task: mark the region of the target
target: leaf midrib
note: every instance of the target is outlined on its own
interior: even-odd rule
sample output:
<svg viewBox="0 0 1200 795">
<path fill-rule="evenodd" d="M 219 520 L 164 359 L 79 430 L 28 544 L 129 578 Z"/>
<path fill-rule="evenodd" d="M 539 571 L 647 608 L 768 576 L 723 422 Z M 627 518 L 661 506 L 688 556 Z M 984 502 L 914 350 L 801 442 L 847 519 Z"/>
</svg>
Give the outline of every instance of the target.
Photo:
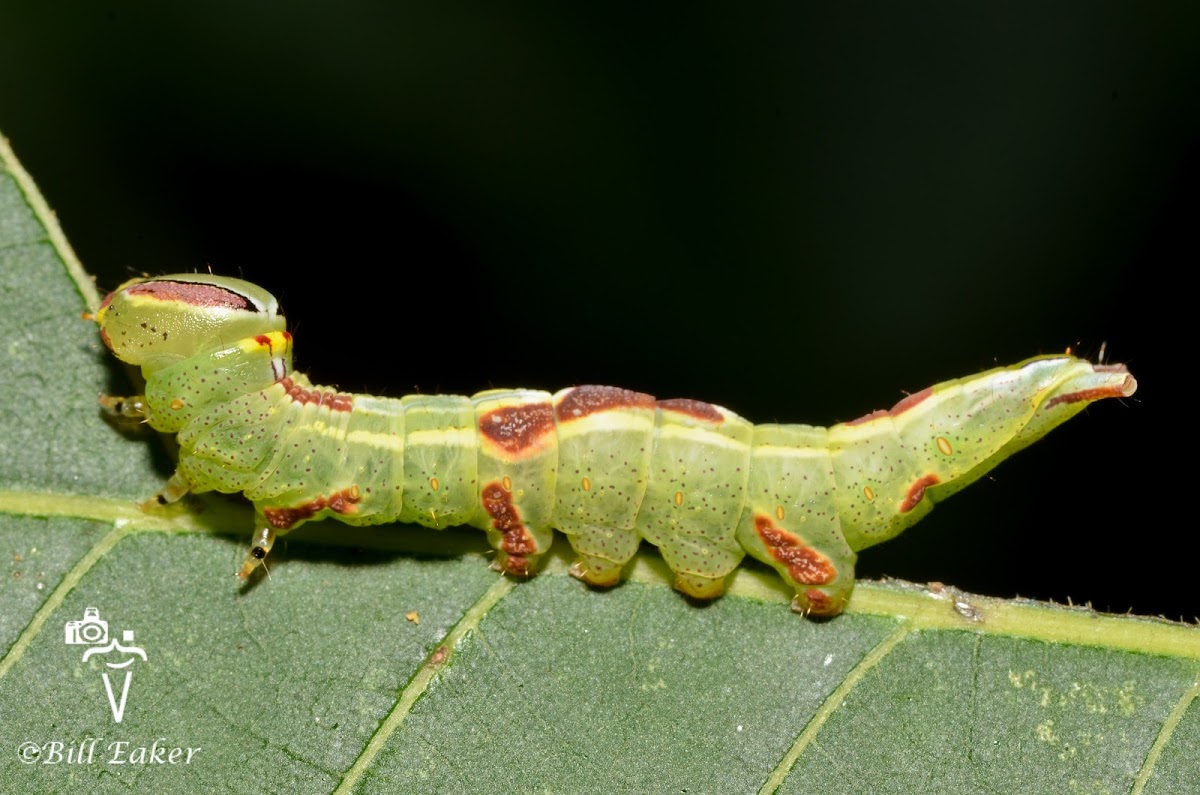
<svg viewBox="0 0 1200 795">
<path fill-rule="evenodd" d="M 1193 625 L 1145 617 L 1104 615 L 1085 607 L 1053 605 L 1029 600 L 1005 600 L 968 594 L 952 588 L 932 588 L 909 583 L 859 581 L 846 612 L 905 620 L 913 630 L 957 630 L 1200 661 L 1200 631 Z M 134 503 L 120 499 L 54 493 L 0 490 L 0 512 L 18 515 L 80 518 L 111 523 L 125 534 L 149 532 L 231 534 L 249 526 L 249 511 L 220 501 L 206 501 L 204 513 L 196 514 L 180 508 L 151 513 L 141 512 Z M 295 539 L 327 544 L 426 553 L 444 548 L 448 539 L 460 554 L 482 554 L 482 545 L 473 548 L 469 539 L 475 534 L 382 533 L 375 529 L 354 531 L 338 524 L 336 533 L 325 533 L 319 523 Z M 728 596 L 786 604 L 789 596 L 768 571 L 743 566 L 732 576 Z M 628 580 L 664 587 L 671 580 L 661 556 L 642 550 L 634 561 Z M 562 544 L 552 547 L 541 576 L 566 575 L 570 562 Z"/>
</svg>

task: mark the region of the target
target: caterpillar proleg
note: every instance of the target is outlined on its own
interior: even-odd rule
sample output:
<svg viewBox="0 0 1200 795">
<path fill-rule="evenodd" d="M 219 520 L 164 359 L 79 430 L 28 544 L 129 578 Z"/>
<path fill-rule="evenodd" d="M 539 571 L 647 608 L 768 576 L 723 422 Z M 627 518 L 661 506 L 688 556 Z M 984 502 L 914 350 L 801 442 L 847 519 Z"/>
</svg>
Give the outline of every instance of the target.
<svg viewBox="0 0 1200 795">
<path fill-rule="evenodd" d="M 529 389 L 490 390 L 471 396 L 413 395 L 395 399 L 343 393 L 317 386 L 292 368 L 292 339 L 274 296 L 245 281 L 200 273 L 130 280 L 106 298 L 96 316 L 103 340 L 116 357 L 143 369 L 145 396 L 100 398 L 109 413 L 143 418 L 158 431 L 178 434 L 179 468 L 149 505 L 172 503 L 191 491 L 243 492 L 256 509 L 252 544 L 237 575 L 244 580 L 261 564 L 278 536 L 311 519 L 333 517 L 355 526 L 405 521 L 439 529 L 464 523 L 486 530 L 499 569 L 519 577 L 533 575 L 557 528 L 578 554 L 571 573 L 594 586 L 614 586 L 643 539 L 656 546 L 675 575 L 675 588 L 697 599 L 716 598 L 746 553 L 770 566 L 794 589 L 793 611 L 829 617 L 842 611 L 853 587 L 856 551 L 896 536 L 954 493 L 1096 400 L 1133 395 L 1137 383 L 1123 365 L 1093 364 L 1070 355 L 1041 356 L 915 392 L 888 409 L 827 428 L 796 424 L 753 425 L 727 409 L 697 400 L 667 399 L 609 386 L 572 386 L 553 394 Z"/>
</svg>

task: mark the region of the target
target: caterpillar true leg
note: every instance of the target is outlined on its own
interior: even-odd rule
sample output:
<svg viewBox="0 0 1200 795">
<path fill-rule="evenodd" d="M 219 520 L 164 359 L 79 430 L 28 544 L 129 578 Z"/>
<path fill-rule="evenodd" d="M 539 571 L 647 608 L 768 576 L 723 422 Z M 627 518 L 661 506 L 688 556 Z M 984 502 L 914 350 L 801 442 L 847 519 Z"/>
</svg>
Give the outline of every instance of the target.
<svg viewBox="0 0 1200 795">
<path fill-rule="evenodd" d="M 145 397 L 140 395 L 124 397 L 101 394 L 98 399 L 103 411 L 110 416 L 126 419 L 144 420 L 146 412 Z"/>
<path fill-rule="evenodd" d="M 256 513 L 255 528 L 250 547 L 245 556 L 242 565 L 236 575 L 239 580 L 245 580 L 261 565 L 273 546 L 276 538 L 276 531 L 267 521 L 262 513 Z"/>
<path fill-rule="evenodd" d="M 140 508 L 147 511 L 159 507 L 174 503 L 191 491 L 191 486 L 186 478 L 176 471 L 167 482 L 165 486 L 151 498 L 140 504 Z"/>
</svg>

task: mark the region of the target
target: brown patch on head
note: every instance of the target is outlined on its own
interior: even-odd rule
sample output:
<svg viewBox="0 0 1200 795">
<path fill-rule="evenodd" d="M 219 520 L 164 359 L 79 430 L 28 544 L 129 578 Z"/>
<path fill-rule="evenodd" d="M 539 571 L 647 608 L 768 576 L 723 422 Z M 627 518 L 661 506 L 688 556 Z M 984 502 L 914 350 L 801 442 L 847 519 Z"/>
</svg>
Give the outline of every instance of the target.
<svg viewBox="0 0 1200 795">
<path fill-rule="evenodd" d="M 501 407 L 487 412 L 479 418 L 479 431 L 481 435 L 510 454 L 516 454 L 537 444 L 543 436 L 554 431 L 554 410 L 549 402 L 523 404 Z"/>
<path fill-rule="evenodd" d="M 523 524 L 519 511 L 513 503 L 511 493 L 499 482 L 492 482 L 485 485 L 481 492 L 481 502 L 485 511 L 492 520 L 492 527 L 503 535 L 498 549 L 505 554 L 504 563 L 505 571 L 517 577 L 529 577 L 532 572 L 532 566 L 527 556 L 539 554 L 539 550 L 535 538 Z"/>
<path fill-rule="evenodd" d="M 837 574 L 836 569 L 826 556 L 806 544 L 797 536 L 785 530 L 776 527 L 770 518 L 762 515 L 754 516 L 755 530 L 766 546 L 772 557 L 786 565 L 789 574 L 795 582 L 808 585 L 824 585 L 834 580 Z"/>
<path fill-rule="evenodd" d="M 933 394 L 933 387 L 929 387 L 907 396 L 898 402 L 887 412 L 894 417 L 914 407 L 925 400 Z"/>
<path fill-rule="evenodd" d="M 899 508 L 899 512 L 906 513 L 912 510 L 923 499 L 926 488 L 939 484 L 940 480 L 936 474 L 926 474 L 913 483 L 910 487 L 905 498 L 902 502 Z"/>
<path fill-rule="evenodd" d="M 159 300 L 168 301 L 176 301 L 199 307 L 219 307 L 237 310 L 258 311 L 257 307 L 244 296 L 225 288 L 210 284 L 163 280 L 155 280 L 134 285 L 125 289 L 129 295 L 146 295 Z"/>
<path fill-rule="evenodd" d="M 847 426 L 851 426 L 863 424 L 883 417 L 890 416 L 889 410 L 877 410 L 850 421 L 842 423 Z"/>
<path fill-rule="evenodd" d="M 653 396 L 616 387 L 607 386 L 581 385 L 565 393 L 555 406 L 555 411 L 558 421 L 563 422 L 581 418 L 594 413 L 625 408 L 649 408 L 654 406 L 655 400 Z"/>
<path fill-rule="evenodd" d="M 687 415 L 693 418 L 720 424 L 725 420 L 724 416 L 716 406 L 702 401 L 685 398 L 681 399 L 670 399 L 656 401 L 656 406 L 661 409 Z"/>
<path fill-rule="evenodd" d="M 356 505 L 361 499 L 361 493 L 356 484 L 347 488 L 334 492 L 327 496 L 323 495 L 295 506 L 262 509 L 264 516 L 270 526 L 283 530 L 289 529 L 301 522 L 312 518 L 322 510 L 328 509 L 340 514 L 351 514 L 357 511 Z"/>
</svg>

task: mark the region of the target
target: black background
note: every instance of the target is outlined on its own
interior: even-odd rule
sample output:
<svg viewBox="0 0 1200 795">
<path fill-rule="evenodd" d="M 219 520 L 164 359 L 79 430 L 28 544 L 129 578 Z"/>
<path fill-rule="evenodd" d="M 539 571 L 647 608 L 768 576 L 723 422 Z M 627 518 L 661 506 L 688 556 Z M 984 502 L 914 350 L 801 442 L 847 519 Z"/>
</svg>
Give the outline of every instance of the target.
<svg viewBox="0 0 1200 795">
<path fill-rule="evenodd" d="M 979 593 L 1090 601 L 1102 609 L 1192 618 L 1200 613 L 1193 572 L 1200 546 L 1193 506 L 1191 384 L 1200 140 L 1200 29 L 1194 4 L 993 7 L 783 4 L 749 10 L 716 4 L 498 7 L 452 3 L 15 3 L 0 5 L 0 128 L 42 189 L 102 291 L 135 274 L 205 270 L 252 279 L 279 295 L 297 334 L 297 363 L 324 384 L 385 394 L 602 383 L 717 402 L 755 421 L 833 422 L 854 418 L 934 382 L 1065 348 L 1129 363 L 1141 386 L 1134 400 L 1099 404 L 952 501 L 900 538 L 863 554 L 861 574 L 947 582 Z"/>
</svg>

